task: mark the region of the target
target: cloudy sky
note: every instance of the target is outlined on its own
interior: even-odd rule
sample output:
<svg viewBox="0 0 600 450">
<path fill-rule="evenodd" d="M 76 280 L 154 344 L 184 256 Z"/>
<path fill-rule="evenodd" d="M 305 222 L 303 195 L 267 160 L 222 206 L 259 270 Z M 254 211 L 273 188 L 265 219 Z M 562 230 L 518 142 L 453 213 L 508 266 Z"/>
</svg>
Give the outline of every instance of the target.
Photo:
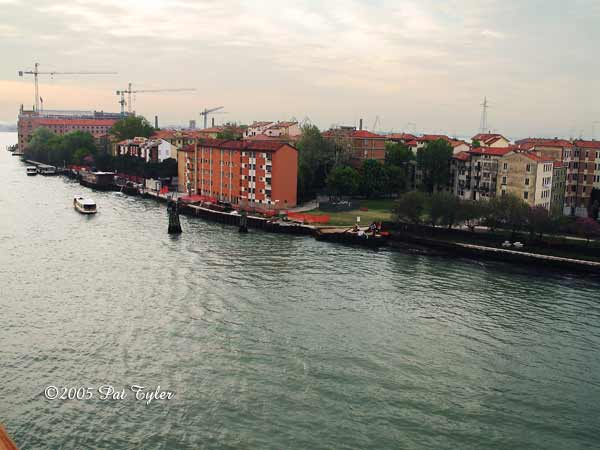
<svg viewBox="0 0 600 450">
<path fill-rule="evenodd" d="M 596 0 L 410 0 L 324 0 L 101 0 L 0 0 L 0 122 L 15 122 L 19 104 L 33 102 L 33 79 L 17 77 L 17 70 L 31 70 L 37 60 L 41 71 L 116 71 L 119 75 L 41 76 L 40 92 L 46 109 L 92 109 L 118 111 L 116 91 L 131 82 L 138 89 L 195 87 L 195 92 L 136 95 L 135 110 L 151 118 L 158 113 L 161 124 L 185 123 L 205 107 L 225 106 L 226 114 L 215 116 L 217 122 L 307 118 L 324 129 L 334 124 L 356 124 L 361 116 L 370 130 L 378 119 L 377 130 L 436 132 L 471 136 L 479 127 L 483 96 L 489 98 L 489 127 L 514 138 L 533 135 L 591 136 L 594 128 L 600 139 L 600 108 L 600 61 L 596 45 L 600 42 L 600 2 Z"/>
</svg>

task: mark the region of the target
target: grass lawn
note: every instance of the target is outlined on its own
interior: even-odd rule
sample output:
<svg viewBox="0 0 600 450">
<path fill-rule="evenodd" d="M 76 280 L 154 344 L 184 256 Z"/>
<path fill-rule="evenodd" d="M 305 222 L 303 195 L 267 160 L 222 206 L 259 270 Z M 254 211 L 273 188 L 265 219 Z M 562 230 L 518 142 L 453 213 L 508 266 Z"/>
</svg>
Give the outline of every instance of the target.
<svg viewBox="0 0 600 450">
<path fill-rule="evenodd" d="M 360 201 L 360 208 L 367 208 L 368 211 L 355 210 L 339 212 L 333 212 L 323 211 L 316 209 L 305 212 L 309 214 L 322 215 L 330 215 L 330 221 L 327 225 L 352 225 L 356 223 L 356 218 L 360 216 L 360 226 L 367 226 L 376 221 L 389 221 L 392 217 L 392 211 L 395 201 L 393 200 L 386 199 L 382 200 L 364 200 Z"/>
</svg>

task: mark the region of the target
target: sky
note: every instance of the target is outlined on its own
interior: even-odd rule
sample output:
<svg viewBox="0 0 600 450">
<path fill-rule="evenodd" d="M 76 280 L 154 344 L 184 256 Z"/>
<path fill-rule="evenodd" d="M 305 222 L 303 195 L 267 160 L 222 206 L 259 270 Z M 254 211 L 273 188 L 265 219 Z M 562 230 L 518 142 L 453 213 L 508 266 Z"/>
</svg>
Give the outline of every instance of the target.
<svg viewBox="0 0 600 450">
<path fill-rule="evenodd" d="M 31 70 L 37 61 L 41 71 L 115 71 L 117 75 L 40 75 L 40 93 L 46 109 L 119 110 L 117 91 L 132 83 L 134 89 L 196 88 L 191 92 L 136 94 L 133 109 L 152 120 L 158 114 L 160 125 L 186 124 L 205 108 L 224 106 L 224 114 L 214 115 L 217 123 L 232 121 L 247 123 L 257 120 L 307 120 L 323 129 L 336 125 L 356 125 L 361 117 L 367 130 L 439 133 L 470 137 L 479 130 L 483 98 L 488 98 L 488 129 L 515 138 L 531 136 L 600 137 L 600 62 L 595 45 L 600 42 L 600 3 L 596 0 L 418 0 L 324 0 L 197 0 L 0 0 L 0 122 L 15 123 L 20 103 L 29 108 L 35 100 L 32 76 L 18 77 L 18 70 Z"/>
</svg>

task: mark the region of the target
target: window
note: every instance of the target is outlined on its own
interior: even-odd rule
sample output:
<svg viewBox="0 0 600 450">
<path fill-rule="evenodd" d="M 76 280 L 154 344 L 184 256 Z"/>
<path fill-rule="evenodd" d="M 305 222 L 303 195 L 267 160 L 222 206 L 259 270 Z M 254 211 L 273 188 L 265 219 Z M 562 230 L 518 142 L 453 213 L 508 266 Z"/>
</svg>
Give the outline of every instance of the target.
<svg viewBox="0 0 600 450">
<path fill-rule="evenodd" d="M 527 172 L 531 172 L 531 164 L 527 164 L 526 166 L 526 170 Z"/>
<path fill-rule="evenodd" d="M 502 184 L 505 185 L 506 185 L 507 181 L 507 177 L 505 176 L 503 176 L 502 179 Z"/>
<path fill-rule="evenodd" d="M 526 190 L 523 194 L 525 200 L 529 199 L 528 198 L 528 193 Z"/>
<path fill-rule="evenodd" d="M 503 164 L 503 170 L 508 170 L 508 164 L 509 163 L 505 162 Z"/>
<path fill-rule="evenodd" d="M 530 182 L 529 178 L 525 178 L 525 185 L 528 186 L 529 184 L 529 180 Z"/>
</svg>

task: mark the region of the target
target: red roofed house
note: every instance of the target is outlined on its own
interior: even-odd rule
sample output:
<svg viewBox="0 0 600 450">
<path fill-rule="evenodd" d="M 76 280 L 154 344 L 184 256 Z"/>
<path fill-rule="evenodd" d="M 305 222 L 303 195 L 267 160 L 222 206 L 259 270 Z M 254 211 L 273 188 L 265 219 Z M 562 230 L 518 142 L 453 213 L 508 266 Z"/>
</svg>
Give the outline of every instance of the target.
<svg viewBox="0 0 600 450">
<path fill-rule="evenodd" d="M 491 147 L 498 148 L 507 147 L 510 145 L 510 141 L 506 138 L 499 134 L 485 133 L 481 133 L 472 137 L 472 141 L 478 141 L 482 147 Z"/>
<path fill-rule="evenodd" d="M 496 196 L 498 185 L 498 177 L 499 163 L 502 157 L 512 149 L 510 148 L 486 148 L 481 147 L 474 148 L 467 152 L 459 152 L 454 154 L 451 165 L 451 185 L 454 194 L 463 199 L 478 200 L 482 200 L 489 199 Z"/>
<path fill-rule="evenodd" d="M 108 134 L 113 125 L 121 118 L 120 114 L 115 113 L 72 111 L 50 111 L 38 112 L 24 110 L 21 104 L 18 120 L 18 148 L 22 152 L 30 139 L 31 135 L 35 129 L 43 127 L 48 129 L 54 133 L 60 135 L 75 131 L 81 131 L 90 133 L 93 137 L 97 139 Z"/>
<path fill-rule="evenodd" d="M 178 169 L 179 191 L 194 195 L 202 195 L 212 197 L 222 201 L 227 201 L 242 208 L 255 208 L 277 210 L 295 207 L 297 202 L 297 182 L 298 160 L 297 150 L 289 144 L 278 141 L 241 141 L 217 139 L 206 139 L 197 141 L 179 150 Z"/>
<path fill-rule="evenodd" d="M 357 168 L 361 167 L 364 161 L 368 159 L 373 159 L 383 163 L 386 155 L 385 144 L 387 136 L 373 133 L 366 130 L 360 130 L 344 128 L 342 129 L 332 129 L 322 133 L 324 138 L 335 142 L 346 147 L 350 154 L 350 164 Z"/>
</svg>

